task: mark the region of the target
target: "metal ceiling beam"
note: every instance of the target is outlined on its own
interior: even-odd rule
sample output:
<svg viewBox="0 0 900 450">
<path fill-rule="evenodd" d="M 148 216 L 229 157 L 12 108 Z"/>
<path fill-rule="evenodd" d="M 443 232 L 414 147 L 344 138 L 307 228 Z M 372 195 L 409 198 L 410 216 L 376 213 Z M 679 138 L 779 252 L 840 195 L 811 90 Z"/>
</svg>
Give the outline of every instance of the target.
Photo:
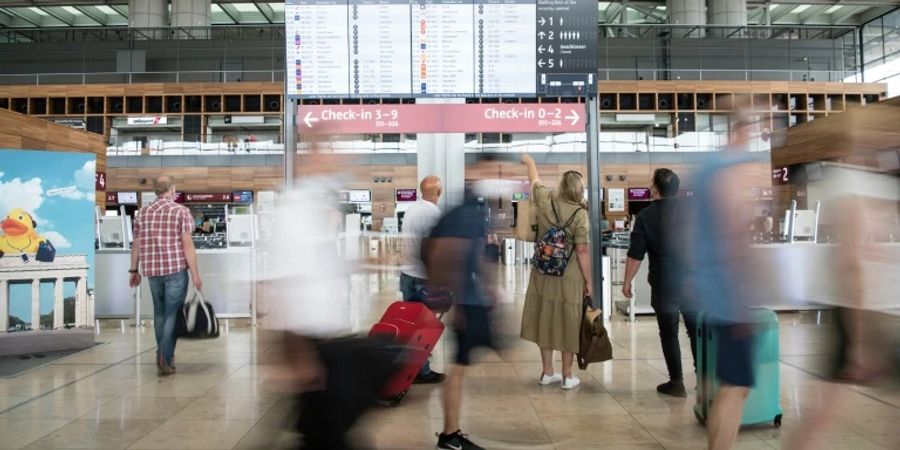
<svg viewBox="0 0 900 450">
<path fill-rule="evenodd" d="M 832 14 L 832 18 L 833 24 L 837 25 L 846 20 L 850 18 L 868 8 L 863 6 L 846 6 Z"/>
<path fill-rule="evenodd" d="M 67 11 L 63 10 L 62 7 L 58 7 L 42 6 L 44 7 L 39 7 L 39 9 L 55 19 L 70 27 L 75 25 L 75 16 Z"/>
<path fill-rule="evenodd" d="M 275 14 L 271 7 L 266 3 L 262 3 L 256 0 L 253 0 L 253 4 L 256 8 L 262 15 L 266 19 L 269 24 L 274 24 L 274 18 Z"/>
<path fill-rule="evenodd" d="M 656 23 L 665 23 L 667 20 L 667 14 L 664 13 L 656 9 L 656 7 L 639 6 L 635 5 L 629 5 L 630 9 L 634 10 L 642 15 L 646 18 L 652 19 Z"/>
<path fill-rule="evenodd" d="M 775 8 L 769 11 L 770 15 L 770 22 L 773 26 L 779 20 L 783 18 L 791 13 L 795 7 L 790 5 L 780 5 Z"/>
<path fill-rule="evenodd" d="M 13 20 L 13 17 L 9 14 L 3 11 L 0 11 L 0 27 L 6 27 L 10 26 Z"/>
<path fill-rule="evenodd" d="M 40 27 L 44 26 L 42 17 L 39 15 L 29 10 L 21 8 L 9 8 L 5 10 L 10 14 L 11 14 L 15 17 L 35 27 Z"/>
<path fill-rule="evenodd" d="M 128 20 L 128 14 L 124 11 L 122 10 L 121 6 L 117 5 L 109 5 L 111 9 L 117 13 L 120 16 Z"/>
<path fill-rule="evenodd" d="M 234 6 L 226 4 L 219 4 L 219 6 L 227 17 L 232 20 L 234 24 L 238 24 L 240 22 L 240 18 L 241 14 Z"/>
<path fill-rule="evenodd" d="M 812 6 L 804 11 L 798 15 L 798 22 L 801 24 L 806 24 L 814 17 L 818 15 L 823 13 L 833 6 L 827 5 L 819 5 L 815 6 Z"/>
<path fill-rule="evenodd" d="M 99 24 L 104 26 L 108 24 L 108 15 L 104 13 L 95 7 L 91 6 L 75 6 L 74 8 L 82 14 Z"/>
</svg>

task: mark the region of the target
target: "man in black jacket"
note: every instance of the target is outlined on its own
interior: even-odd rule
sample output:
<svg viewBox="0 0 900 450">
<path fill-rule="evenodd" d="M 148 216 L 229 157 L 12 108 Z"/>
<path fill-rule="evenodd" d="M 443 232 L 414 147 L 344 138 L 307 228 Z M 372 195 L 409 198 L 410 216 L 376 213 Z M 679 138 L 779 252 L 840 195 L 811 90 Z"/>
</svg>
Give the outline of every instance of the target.
<svg viewBox="0 0 900 450">
<path fill-rule="evenodd" d="M 627 259 L 624 283 L 622 292 L 627 299 L 632 297 L 632 282 L 646 253 L 650 255 L 649 280 L 651 287 L 651 304 L 655 312 L 658 323 L 662 348 L 670 380 L 656 387 L 658 392 L 679 397 L 686 397 L 678 337 L 679 315 L 683 315 L 693 355 L 696 359 L 695 347 L 696 315 L 687 304 L 683 291 L 684 249 L 680 244 L 685 240 L 681 229 L 686 220 L 676 197 L 679 189 L 679 177 L 668 168 L 660 168 L 654 172 L 652 188 L 654 203 L 639 213 L 632 229 L 630 245 Z"/>
</svg>

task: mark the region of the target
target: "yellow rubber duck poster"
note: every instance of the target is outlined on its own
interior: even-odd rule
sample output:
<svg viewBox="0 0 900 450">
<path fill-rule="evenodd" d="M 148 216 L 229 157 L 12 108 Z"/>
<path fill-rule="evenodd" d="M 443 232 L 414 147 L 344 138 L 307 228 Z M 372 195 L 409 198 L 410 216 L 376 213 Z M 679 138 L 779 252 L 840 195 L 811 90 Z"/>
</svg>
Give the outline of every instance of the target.
<svg viewBox="0 0 900 450">
<path fill-rule="evenodd" d="M 63 280 L 63 293 L 67 301 L 84 292 L 93 288 L 93 273 L 95 229 L 95 158 L 94 154 L 61 152 L 0 149 L 0 278 L 8 281 L 10 327 L 33 329 L 32 289 L 34 280 L 39 280 L 41 327 L 45 327 L 43 315 L 53 312 L 54 288 L 52 283 L 57 277 Z"/>
</svg>

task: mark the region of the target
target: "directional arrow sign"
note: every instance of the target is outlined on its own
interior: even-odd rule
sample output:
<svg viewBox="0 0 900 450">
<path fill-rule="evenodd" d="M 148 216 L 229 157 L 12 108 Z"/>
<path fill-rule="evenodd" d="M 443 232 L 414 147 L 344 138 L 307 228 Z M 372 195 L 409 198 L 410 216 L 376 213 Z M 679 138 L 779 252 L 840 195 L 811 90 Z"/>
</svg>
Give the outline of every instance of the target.
<svg viewBox="0 0 900 450">
<path fill-rule="evenodd" d="M 542 45 L 538 47 L 538 50 L 539 54 L 543 54 L 545 50 L 545 49 Z"/>
<path fill-rule="evenodd" d="M 544 40 L 546 36 L 546 33 L 542 31 L 538 33 L 538 35 L 539 39 Z"/>
<path fill-rule="evenodd" d="M 541 16 L 539 21 L 541 26 L 544 26 L 546 22 L 545 18 Z"/>
<path fill-rule="evenodd" d="M 542 68 L 544 67 L 544 63 L 545 64 L 543 59 L 539 59 L 537 64 L 538 64 L 539 67 Z"/>
<path fill-rule="evenodd" d="M 297 116 L 299 134 L 306 134 L 420 133 L 535 132 L 557 133 L 566 132 L 584 132 L 585 126 L 582 117 L 573 105 L 555 104 L 404 104 L 398 105 L 302 105 Z"/>
</svg>

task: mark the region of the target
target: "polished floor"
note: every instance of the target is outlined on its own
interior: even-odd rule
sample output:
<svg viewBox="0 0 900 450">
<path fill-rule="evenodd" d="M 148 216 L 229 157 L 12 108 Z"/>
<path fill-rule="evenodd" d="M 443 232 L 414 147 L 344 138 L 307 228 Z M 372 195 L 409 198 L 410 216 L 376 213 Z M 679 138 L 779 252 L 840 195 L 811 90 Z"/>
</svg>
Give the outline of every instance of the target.
<svg viewBox="0 0 900 450">
<path fill-rule="evenodd" d="M 297 438 L 284 430 L 292 405 L 287 386 L 276 378 L 277 354 L 270 335 L 232 322 L 218 341 L 180 342 L 177 351 L 178 375 L 161 379 L 156 376 L 152 329 L 119 328 L 117 322 L 108 324 L 96 338 L 104 344 L 11 378 L 0 379 L 0 448 L 259 449 L 286 448 Z M 693 393 L 686 399 L 661 397 L 654 388 L 667 377 L 653 317 L 643 317 L 633 324 L 616 314 L 609 326 L 616 359 L 578 373 L 584 384 L 574 392 L 536 385 L 541 366 L 535 347 L 513 339 L 504 354 L 485 354 L 466 379 L 462 426 L 474 441 L 490 449 L 601 449 L 606 450 L 705 449 L 705 432 L 692 415 Z M 737 450 L 779 449 L 800 419 L 821 405 L 824 382 L 815 373 L 828 347 L 818 313 L 781 314 L 781 400 L 785 413 L 783 429 L 762 426 L 741 430 Z M 839 422 L 816 439 L 817 448 L 858 450 L 900 449 L 900 393 L 888 389 L 845 386 L 846 402 L 838 413 Z M 435 433 L 441 430 L 440 389 L 433 386 L 416 386 L 399 408 L 376 407 L 358 429 L 378 449 L 434 449 Z M 356 276 L 356 324 L 365 330 L 397 295 L 397 272 Z M 525 275 L 520 269 L 506 269 L 503 278 L 507 289 L 510 330 L 514 329 L 524 295 Z M 453 350 L 440 344 L 433 358 L 434 369 L 442 370 Z M 683 342 L 686 368 L 690 366 L 687 342 Z M 690 390 L 696 383 L 692 374 L 685 380 Z"/>
</svg>

